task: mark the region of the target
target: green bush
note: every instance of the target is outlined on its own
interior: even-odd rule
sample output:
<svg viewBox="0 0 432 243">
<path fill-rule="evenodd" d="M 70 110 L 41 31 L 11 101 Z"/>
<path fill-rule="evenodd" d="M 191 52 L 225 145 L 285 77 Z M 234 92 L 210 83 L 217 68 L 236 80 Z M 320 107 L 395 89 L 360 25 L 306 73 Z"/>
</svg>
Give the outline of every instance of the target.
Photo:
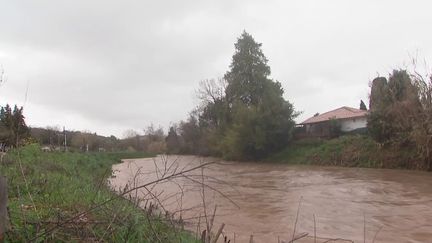
<svg viewBox="0 0 432 243">
<path fill-rule="evenodd" d="M 413 162 L 418 159 L 415 152 L 410 147 L 383 147 L 378 144 L 371 138 L 365 135 L 345 135 L 334 139 L 326 140 L 319 139 L 299 140 L 292 143 L 283 150 L 267 158 L 266 161 L 280 162 L 294 164 L 309 164 L 358 167 L 393 168 L 412 168 Z"/>
</svg>

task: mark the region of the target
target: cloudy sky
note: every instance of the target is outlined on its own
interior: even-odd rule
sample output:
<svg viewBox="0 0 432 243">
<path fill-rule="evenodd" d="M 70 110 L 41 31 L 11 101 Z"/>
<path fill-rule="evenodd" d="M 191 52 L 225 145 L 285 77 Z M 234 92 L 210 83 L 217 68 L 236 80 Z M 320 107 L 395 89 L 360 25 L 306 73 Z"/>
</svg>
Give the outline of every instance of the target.
<svg viewBox="0 0 432 243">
<path fill-rule="evenodd" d="M 121 136 L 127 128 L 140 131 L 150 123 L 159 124 L 166 128 L 169 124 L 186 118 L 187 114 L 197 103 L 194 92 L 200 80 L 221 77 L 228 69 L 236 40 L 243 30 L 249 31 L 262 46 L 272 71 L 272 78 L 281 82 L 285 90 L 285 97 L 304 113 L 297 119 L 300 121 L 314 114 L 343 106 L 359 107 L 360 98 L 367 101 L 369 81 L 378 75 L 386 75 L 394 68 L 402 67 L 416 54 L 432 63 L 431 1 L 342 0 L 338 1 L 274 0 L 162 1 L 53 0 L 43 1 L 0 0 L 0 61 L 8 79 L 0 86 L 0 102 L 24 105 L 28 124 L 35 126 L 60 125 L 73 130 L 90 130 L 101 134 Z"/>
</svg>

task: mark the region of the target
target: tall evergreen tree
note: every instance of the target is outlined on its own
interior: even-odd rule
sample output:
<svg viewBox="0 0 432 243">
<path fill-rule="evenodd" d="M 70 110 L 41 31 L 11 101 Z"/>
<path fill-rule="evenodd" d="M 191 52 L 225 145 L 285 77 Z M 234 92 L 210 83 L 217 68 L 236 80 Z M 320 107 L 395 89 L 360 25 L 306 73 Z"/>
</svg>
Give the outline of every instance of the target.
<svg viewBox="0 0 432 243">
<path fill-rule="evenodd" d="M 167 152 L 171 154 L 175 154 L 180 152 L 180 145 L 179 138 L 177 134 L 176 130 L 174 127 L 170 127 L 168 134 L 165 140 L 166 142 Z"/>
<path fill-rule="evenodd" d="M 377 77 L 372 81 L 371 90 L 370 96 L 369 109 L 373 111 L 374 110 L 380 109 L 388 103 L 387 81 L 385 77 Z"/>
<path fill-rule="evenodd" d="M 18 146 L 21 140 L 29 136 L 29 130 L 25 122 L 25 118 L 23 114 L 23 107 L 18 108 L 15 104 L 13 111 L 8 104 L 0 109 L 0 142 L 4 143 L 9 146 L 14 146 L 14 147 Z"/>
<path fill-rule="evenodd" d="M 388 79 L 381 77 L 375 78 L 372 83 L 370 99 L 370 112 L 368 116 L 368 129 L 373 138 L 378 142 L 383 143 L 392 142 L 402 144 L 406 143 L 409 139 L 409 135 L 412 130 L 414 117 L 420 112 L 421 106 L 417 89 L 406 70 L 394 70 Z"/>
<path fill-rule="evenodd" d="M 283 90 L 280 83 L 269 78 L 270 74 L 270 68 L 267 64 L 268 60 L 264 55 L 261 49 L 261 44 L 256 42 L 250 34 L 243 32 L 235 45 L 235 52 L 233 56 L 229 71 L 225 74 L 225 78 L 228 84 L 226 90 L 226 95 L 225 100 L 227 103 L 229 125 L 224 134 L 220 147 L 224 156 L 228 158 L 239 159 L 258 159 L 263 157 L 269 153 L 279 149 L 287 144 L 290 139 L 293 128 L 295 124 L 293 120 L 296 115 L 292 104 L 287 101 L 283 98 Z"/>
<path fill-rule="evenodd" d="M 359 106 L 360 110 L 365 110 L 366 112 L 367 108 L 364 102 L 362 101 L 364 100 L 361 100 L 360 104 L 360 108 Z"/>
<path fill-rule="evenodd" d="M 230 66 L 230 70 L 226 73 L 224 78 L 227 80 L 228 84 L 226 91 L 226 96 L 229 103 L 232 103 L 236 101 L 240 101 L 247 106 L 256 105 L 262 100 L 263 92 L 265 88 L 265 83 L 269 81 L 268 77 L 270 74 L 270 68 L 267 64 L 268 60 L 264 55 L 261 49 L 261 43 L 257 43 L 250 34 L 244 31 L 235 45 L 235 53 L 232 58 L 232 62 Z"/>
</svg>

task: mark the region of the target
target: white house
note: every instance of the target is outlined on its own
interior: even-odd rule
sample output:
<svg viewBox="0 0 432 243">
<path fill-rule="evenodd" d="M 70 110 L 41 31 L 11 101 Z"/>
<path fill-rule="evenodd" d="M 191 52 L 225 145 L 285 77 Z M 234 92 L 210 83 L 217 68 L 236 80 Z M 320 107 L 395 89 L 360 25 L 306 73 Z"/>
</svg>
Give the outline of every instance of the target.
<svg viewBox="0 0 432 243">
<path fill-rule="evenodd" d="M 343 106 L 343 107 L 314 116 L 306 120 L 299 124 L 303 129 L 304 136 L 325 137 L 331 135 L 331 121 L 336 121 L 340 126 L 341 132 L 348 132 L 353 131 L 358 129 L 362 129 L 366 128 L 367 124 L 367 111 L 349 107 Z"/>
</svg>

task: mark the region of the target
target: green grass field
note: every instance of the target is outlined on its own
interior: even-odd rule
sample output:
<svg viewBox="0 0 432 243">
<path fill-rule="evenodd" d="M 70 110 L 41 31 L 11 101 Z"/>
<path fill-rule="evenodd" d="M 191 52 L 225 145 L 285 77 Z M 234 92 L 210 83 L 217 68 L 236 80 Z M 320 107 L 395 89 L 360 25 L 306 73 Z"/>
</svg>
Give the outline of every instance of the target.
<svg viewBox="0 0 432 243">
<path fill-rule="evenodd" d="M 188 233 L 168 224 L 161 217 L 149 216 L 141 209 L 136 207 L 128 200 L 118 197 L 108 188 L 107 181 L 112 172 L 110 167 L 122 158 L 150 157 L 150 154 L 140 153 L 101 153 L 41 152 L 40 147 L 34 144 L 8 153 L 0 164 L 0 175 L 5 176 L 8 181 L 10 229 L 6 235 L 5 242 L 91 242 L 95 241 L 112 242 L 196 242 Z M 93 210 L 89 210 L 114 197 L 117 198 Z"/>
</svg>

